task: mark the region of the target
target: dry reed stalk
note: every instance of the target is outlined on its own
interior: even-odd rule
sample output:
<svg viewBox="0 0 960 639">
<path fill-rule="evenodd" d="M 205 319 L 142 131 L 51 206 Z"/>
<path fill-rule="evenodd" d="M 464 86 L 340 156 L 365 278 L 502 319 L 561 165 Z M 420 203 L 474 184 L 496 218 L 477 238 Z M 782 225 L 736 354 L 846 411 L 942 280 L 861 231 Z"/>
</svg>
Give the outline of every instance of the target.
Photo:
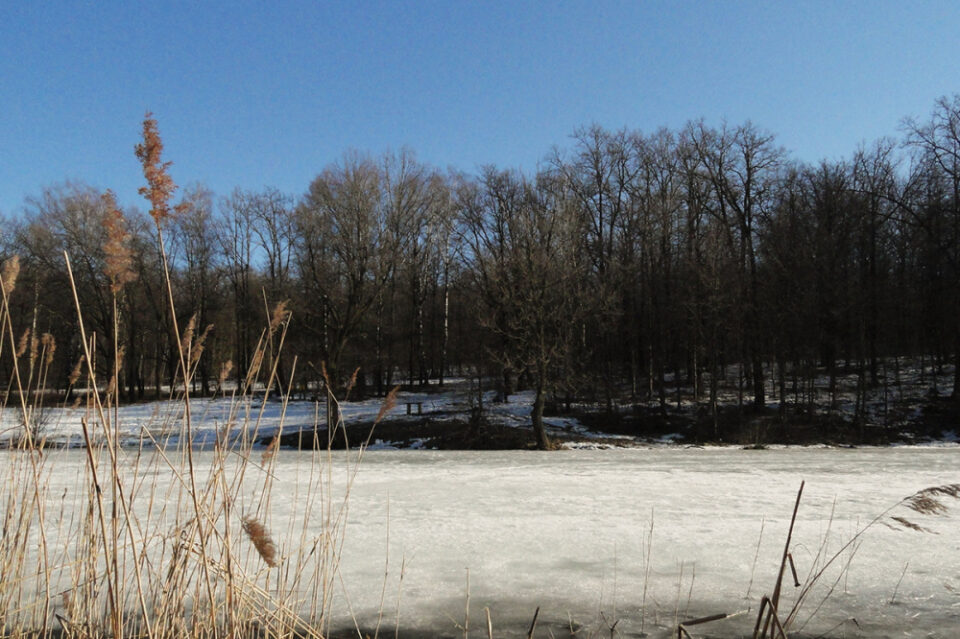
<svg viewBox="0 0 960 639">
<path fill-rule="evenodd" d="M 767 616 L 763 623 L 762 630 L 759 636 L 757 633 L 760 628 L 763 617 L 762 612 L 758 617 L 754 632 L 754 639 L 766 637 L 771 621 L 775 621 L 779 626 L 779 620 L 777 617 L 777 609 L 779 605 L 783 579 L 787 564 L 787 557 L 788 557 L 797 515 L 805 484 L 805 481 L 802 481 L 797 495 L 789 527 L 778 574 L 776 582 L 774 587 L 773 594 L 770 598 L 770 608 Z"/>
<path fill-rule="evenodd" d="M 533 638 L 537 623 L 540 610 L 540 607 L 538 606 L 535 611 L 535 613 L 528 632 L 527 635 L 527 639 L 531 639 Z"/>
<path fill-rule="evenodd" d="M 181 333 L 177 319 L 168 259 L 163 234 L 164 223 L 171 213 L 168 201 L 176 187 L 167 171 L 170 163 L 161 161 L 163 145 L 158 132 L 156 121 L 149 112 L 143 122 L 143 142 L 135 147 L 136 154 L 142 165 L 147 185 L 138 191 L 151 202 L 150 216 L 154 219 L 157 232 L 157 244 L 160 254 L 168 305 L 175 342 L 178 346 L 179 369 L 183 375 L 183 403 L 182 440 L 185 444 L 185 455 L 188 465 L 190 485 L 189 495 L 194 511 L 194 525 L 191 530 L 200 541 L 201 569 L 210 611 L 210 625 L 216 626 L 216 602 L 206 549 L 207 538 L 205 524 L 206 518 L 202 510 L 198 494 L 194 463 L 192 414 L 190 398 L 190 369 L 188 365 L 189 353 L 183 345 L 190 342 Z M 184 212 L 187 206 L 177 206 L 177 212 Z"/>
<path fill-rule="evenodd" d="M 831 595 L 847 571 L 866 531 L 879 523 L 895 528 L 900 527 L 922 533 L 936 533 L 930 529 L 891 512 L 902 506 L 924 516 L 940 516 L 948 511 L 947 498 L 960 499 L 960 484 L 949 484 L 925 488 L 902 499 L 879 514 L 858 530 L 832 555 L 826 556 L 826 539 L 830 534 L 830 526 L 822 544 L 815 557 L 810 570 L 789 612 L 784 616 L 782 611 L 778 609 L 779 596 L 786 565 L 790 558 L 789 547 L 796 514 L 803 488 L 801 483 L 790 528 L 773 597 L 763 597 L 754 630 L 754 638 L 767 638 L 775 631 L 784 637 L 796 620 L 802 607 L 826 572 L 845 552 L 849 554 L 839 574 L 822 599 L 801 627 L 800 631 L 813 618 Z M 832 526 L 833 515 L 831 510 L 830 522 Z"/>
<path fill-rule="evenodd" d="M 643 634 L 646 615 L 646 602 L 650 578 L 654 524 L 654 509 L 651 508 L 650 528 L 646 536 L 646 542 L 644 552 L 644 583 L 641 601 L 641 627 L 640 632 Z"/>
<path fill-rule="evenodd" d="M 117 500 L 122 506 L 126 524 L 125 528 L 131 543 L 135 543 L 135 532 L 132 525 L 132 520 L 119 477 L 118 455 L 116 439 L 109 428 L 103 428 L 110 460 L 113 486 L 116 491 Z M 91 352 L 95 350 L 93 345 L 96 335 L 92 335 L 88 344 L 83 316 L 69 255 L 64 251 L 64 258 L 78 319 L 78 324 L 83 345 L 88 375 L 91 381 L 96 379 Z M 135 563 L 135 574 L 137 582 L 138 599 L 144 625 L 149 639 L 153 639 L 139 568 Z M 114 624 L 114 636 L 118 639 L 123 639 L 123 611 L 118 608 L 118 601 L 115 595 L 111 599 L 111 614 Z M 92 386 L 93 404 L 101 423 L 105 426 L 109 423 L 95 382 Z M 108 546 L 102 503 L 97 508 L 105 551 Z M 94 471 L 95 467 L 93 457 L 88 457 L 94 481 L 97 485 L 98 500 L 101 497 L 101 491 Z M 89 456 L 90 440 L 85 417 L 81 419 Z M 112 576 L 118 586 L 119 582 L 116 570 Z"/>
</svg>

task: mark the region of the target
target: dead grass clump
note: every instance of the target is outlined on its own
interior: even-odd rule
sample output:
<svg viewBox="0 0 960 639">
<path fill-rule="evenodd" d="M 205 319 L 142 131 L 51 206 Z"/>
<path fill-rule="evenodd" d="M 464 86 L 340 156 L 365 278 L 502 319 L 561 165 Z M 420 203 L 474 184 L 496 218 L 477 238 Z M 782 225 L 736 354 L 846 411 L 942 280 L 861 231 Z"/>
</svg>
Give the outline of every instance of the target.
<svg viewBox="0 0 960 639">
<path fill-rule="evenodd" d="M 326 488 L 333 480 L 332 459 L 313 455 L 296 482 L 295 516 L 285 530 L 266 530 L 275 481 L 269 457 L 259 466 L 253 453 L 264 405 L 258 415 L 250 405 L 277 387 L 290 389 L 288 380 L 278 380 L 277 365 L 291 313 L 281 304 L 262 333 L 244 384 L 230 395 L 226 431 L 198 469 L 194 463 L 195 438 L 190 383 L 212 326 L 199 333 L 196 318 L 179 330 L 161 229 L 171 210 L 167 201 L 174 187 L 160 158 L 162 147 L 154 120 L 147 116 L 143 144 L 137 148 L 148 184 L 142 191 L 151 202 L 166 287 L 172 344 L 180 362 L 172 372 L 171 401 L 175 411 L 140 430 L 140 440 L 129 446 L 116 409 L 118 371 L 125 353 L 116 298 L 126 280 L 125 229 L 111 196 L 107 196 L 107 276 L 114 299 L 112 335 L 88 334 L 84 316 L 88 302 L 78 294 L 69 255 L 64 254 L 82 353 L 68 378 L 70 387 L 86 382 L 76 404 L 85 446 L 81 452 L 65 449 L 41 451 L 47 372 L 57 347 L 52 336 L 32 329 L 17 340 L 8 299 L 19 274 L 18 258 L 7 259 L 0 272 L 0 369 L 11 372 L 5 395 L 0 390 L 0 407 L 16 404 L 25 435 L 0 458 L 0 480 L 9 488 L 0 495 L 0 636 L 10 638 L 75 636 L 151 639 L 259 636 L 321 638 L 330 614 L 345 525 L 347 497 Z M 291 548 L 291 571 L 264 571 L 260 560 L 272 568 L 280 565 L 279 547 Z M 219 370 L 221 388 L 233 367 L 229 361 Z M 98 368 L 106 351 L 112 366 Z M 351 482 L 357 467 L 349 465 Z"/>
</svg>

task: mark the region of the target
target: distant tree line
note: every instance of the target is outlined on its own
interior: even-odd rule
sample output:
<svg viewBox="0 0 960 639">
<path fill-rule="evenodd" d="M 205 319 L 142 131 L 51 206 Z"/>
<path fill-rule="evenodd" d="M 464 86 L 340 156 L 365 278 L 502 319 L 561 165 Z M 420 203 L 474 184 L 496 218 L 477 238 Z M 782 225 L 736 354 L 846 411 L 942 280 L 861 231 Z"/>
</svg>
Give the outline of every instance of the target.
<svg viewBox="0 0 960 639">
<path fill-rule="evenodd" d="M 798 390 L 820 368 L 834 381 L 841 371 L 855 371 L 864 388 L 878 383 L 888 357 L 920 354 L 954 364 L 960 355 L 960 96 L 938 100 L 927 120 L 905 120 L 902 137 L 860 147 L 847 159 L 808 165 L 792 160 L 768 133 L 749 123 L 711 127 L 701 121 L 649 134 L 592 127 L 576 130 L 570 148 L 552 153 L 534 176 L 490 166 L 473 175 L 437 171 L 406 151 L 377 157 L 352 152 L 323 169 L 302 195 L 240 189 L 220 198 L 199 184 L 180 190 L 180 203 L 162 223 L 180 325 L 211 326 L 193 379 L 199 394 L 212 392 L 228 359 L 233 379 L 244 379 L 261 339 L 278 302 L 293 312 L 276 368 L 284 389 L 311 394 L 325 376 L 340 389 L 358 366 L 354 393 L 383 393 L 394 384 L 441 385 L 452 376 L 470 376 L 508 396 L 519 387 L 536 390 L 533 420 L 542 436 L 542 413 L 548 400 L 590 400 L 610 407 L 625 397 L 669 403 L 670 380 L 684 379 L 698 401 L 715 412 L 720 372 L 738 363 L 741 405 L 763 407 L 774 392 L 783 411 L 800 405 Z M 158 397 L 177 372 L 177 354 L 153 220 L 132 206 L 119 214 L 111 197 L 82 184 L 52 186 L 26 202 L 22 214 L 2 223 L 0 259 L 19 255 L 21 270 L 10 300 L 15 333 L 50 333 L 60 346 L 47 384 L 63 389 L 82 350 L 63 253 L 69 253 L 88 331 L 96 333 L 96 371 L 120 370 L 119 387 L 128 400 Z M 109 266 L 119 218 L 130 253 L 128 278 L 113 307 Z M 109 339 L 116 316 L 124 349 L 121 363 Z M 0 362 L 0 382 L 9 383 L 10 359 Z"/>
</svg>

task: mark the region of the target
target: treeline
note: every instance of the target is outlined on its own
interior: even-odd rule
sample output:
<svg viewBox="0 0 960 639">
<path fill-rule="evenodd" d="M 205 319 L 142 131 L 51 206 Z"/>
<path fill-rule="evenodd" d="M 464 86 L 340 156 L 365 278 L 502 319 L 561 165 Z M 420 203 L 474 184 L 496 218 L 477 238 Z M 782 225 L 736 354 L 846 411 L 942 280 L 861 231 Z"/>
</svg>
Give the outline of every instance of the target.
<svg viewBox="0 0 960 639">
<path fill-rule="evenodd" d="M 569 149 L 551 154 L 535 176 L 489 166 L 475 175 L 440 172 L 405 152 L 376 158 L 352 152 L 324 169 L 301 195 L 239 189 L 219 199 L 201 185 L 182 189 L 179 204 L 161 226 L 180 323 L 206 334 L 194 381 L 200 394 L 214 390 L 229 359 L 231 378 L 245 379 L 261 339 L 279 341 L 266 330 L 280 303 L 292 313 L 277 364 L 278 377 L 299 392 L 315 392 L 325 375 L 340 387 L 359 366 L 354 393 L 383 393 L 394 384 L 441 384 L 452 375 L 496 380 L 498 390 L 509 395 L 518 385 L 536 389 L 535 426 L 550 395 L 612 404 L 623 397 L 669 401 L 670 380 L 685 380 L 698 400 L 715 409 L 721 371 L 738 364 L 742 404 L 764 406 L 771 391 L 785 399 L 788 379 L 823 367 L 833 381 L 842 369 L 856 371 L 864 388 L 878 383 L 887 356 L 926 354 L 944 362 L 960 353 L 960 95 L 939 100 L 927 120 L 904 122 L 902 136 L 858 148 L 849 159 L 807 165 L 792 160 L 769 134 L 750 124 L 714 128 L 701 122 L 648 134 L 591 127 L 576 131 Z M 123 349 L 119 385 L 128 400 L 156 396 L 176 377 L 179 356 L 171 322 L 155 220 L 131 206 L 120 214 L 108 196 L 82 184 L 51 187 L 26 202 L 22 216 L 3 222 L 1 257 L 20 256 L 20 274 L 10 299 L 15 334 L 50 334 L 59 346 L 47 384 L 63 389 L 82 350 L 64 252 L 69 255 L 88 330 L 97 334 L 97 371 L 114 370 L 113 328 L 117 317 Z M 114 312 L 110 263 L 118 241 L 130 252 Z M 10 361 L 2 362 L 3 384 L 10 378 Z"/>
</svg>

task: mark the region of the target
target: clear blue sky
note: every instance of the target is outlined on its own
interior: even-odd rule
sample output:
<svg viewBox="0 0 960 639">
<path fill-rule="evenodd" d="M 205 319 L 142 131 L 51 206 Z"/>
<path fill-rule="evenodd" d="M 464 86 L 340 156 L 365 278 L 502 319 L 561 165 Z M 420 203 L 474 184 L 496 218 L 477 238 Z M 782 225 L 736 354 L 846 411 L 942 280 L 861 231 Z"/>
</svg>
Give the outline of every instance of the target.
<svg viewBox="0 0 960 639">
<path fill-rule="evenodd" d="M 428 164 L 471 171 L 487 163 L 533 170 L 554 145 L 565 146 L 573 129 L 590 123 L 648 131 L 702 117 L 710 123 L 751 121 L 772 132 L 795 157 L 808 161 L 849 155 L 859 142 L 895 134 L 903 116 L 926 117 L 938 96 L 960 92 L 960 2 L 640 2 L 507 1 L 305 2 L 73 2 L 0 2 L 0 213 L 15 213 L 45 186 L 71 179 L 114 190 L 123 204 L 144 206 L 135 189 L 143 182 L 133 152 L 145 110 L 157 116 L 176 183 L 203 182 L 222 196 L 237 186 L 256 190 L 268 185 L 298 196 L 324 166 L 352 148 L 378 153 L 408 145 Z"/>
</svg>

